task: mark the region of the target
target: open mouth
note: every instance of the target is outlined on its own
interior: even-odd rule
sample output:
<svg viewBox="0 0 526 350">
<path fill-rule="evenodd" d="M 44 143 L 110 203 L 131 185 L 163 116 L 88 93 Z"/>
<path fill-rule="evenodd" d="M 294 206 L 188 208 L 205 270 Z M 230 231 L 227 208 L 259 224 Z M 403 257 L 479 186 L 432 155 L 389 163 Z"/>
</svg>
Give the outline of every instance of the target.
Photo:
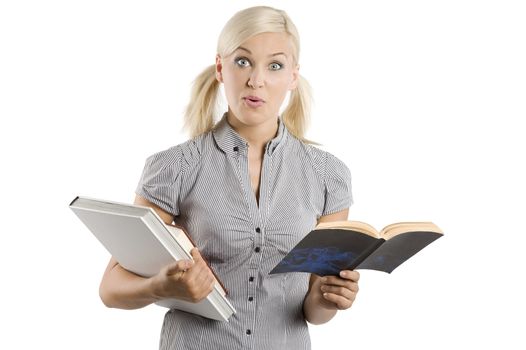
<svg viewBox="0 0 526 350">
<path fill-rule="evenodd" d="M 265 102 L 262 99 L 256 96 L 247 96 L 243 98 L 246 100 L 248 100 L 252 102 Z"/>
<path fill-rule="evenodd" d="M 245 103 L 250 107 L 254 108 L 255 107 L 259 107 L 264 104 L 264 102 L 263 100 L 256 97 L 250 96 L 244 98 Z"/>
</svg>

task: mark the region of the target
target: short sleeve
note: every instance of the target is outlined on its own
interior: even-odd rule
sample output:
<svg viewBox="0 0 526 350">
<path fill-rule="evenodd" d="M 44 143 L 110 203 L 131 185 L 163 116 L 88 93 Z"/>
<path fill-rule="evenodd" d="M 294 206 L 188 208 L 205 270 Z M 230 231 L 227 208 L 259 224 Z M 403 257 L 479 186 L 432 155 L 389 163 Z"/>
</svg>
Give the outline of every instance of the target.
<svg viewBox="0 0 526 350">
<path fill-rule="evenodd" d="M 179 216 L 179 195 L 183 176 L 181 148 L 177 146 L 158 153 L 151 156 L 146 160 L 142 175 L 136 189 L 136 194 L 143 197 L 152 203 L 158 206 L 165 211 L 175 216 Z"/>
<path fill-rule="evenodd" d="M 325 186 L 325 203 L 322 215 L 328 215 L 348 208 L 353 204 L 351 181 L 351 173 L 347 166 L 340 160 L 327 152 L 327 156 L 325 164 L 324 180 Z"/>
</svg>

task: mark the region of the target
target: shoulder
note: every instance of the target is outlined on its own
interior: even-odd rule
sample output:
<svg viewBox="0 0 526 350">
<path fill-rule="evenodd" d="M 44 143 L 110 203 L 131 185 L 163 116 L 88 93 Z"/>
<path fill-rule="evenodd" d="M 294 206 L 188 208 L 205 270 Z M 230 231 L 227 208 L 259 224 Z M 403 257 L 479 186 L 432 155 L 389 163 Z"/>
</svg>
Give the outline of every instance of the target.
<svg viewBox="0 0 526 350">
<path fill-rule="evenodd" d="M 312 166 L 316 173 L 324 180 L 328 177 L 343 176 L 350 177 L 350 173 L 349 169 L 345 163 L 333 154 L 314 145 L 305 143 L 291 136 L 290 141 L 290 149 L 294 156 L 304 159 Z"/>
<path fill-rule="evenodd" d="M 179 171 L 186 171 L 196 166 L 200 161 L 202 156 L 203 144 L 206 134 L 205 134 L 157 152 L 149 156 L 146 161 L 150 166 L 154 166 L 161 169 L 173 169 L 175 168 Z"/>
<path fill-rule="evenodd" d="M 207 135 L 202 135 L 179 144 L 155 153 L 149 156 L 148 159 L 155 159 L 165 164 L 163 165 L 172 165 L 179 164 L 183 166 L 190 166 L 194 165 L 200 161 L 203 149 L 204 139 Z"/>
<path fill-rule="evenodd" d="M 179 215 L 179 198 L 182 186 L 189 178 L 188 174 L 194 169 L 198 169 L 198 165 L 201 159 L 201 146 L 202 138 L 198 137 L 153 154 L 146 159 L 145 165 L 139 182 L 136 189 L 136 194 L 174 216 Z"/>
<path fill-rule="evenodd" d="M 323 190 L 324 196 L 324 202 L 321 216 L 330 215 L 349 208 L 353 204 L 351 177 L 350 171 L 345 163 L 333 154 L 314 145 L 304 143 L 297 140 L 294 147 L 297 153 L 295 156 L 304 158 L 309 165 L 307 166 L 312 166 L 313 171 L 316 175 L 318 182 Z"/>
</svg>

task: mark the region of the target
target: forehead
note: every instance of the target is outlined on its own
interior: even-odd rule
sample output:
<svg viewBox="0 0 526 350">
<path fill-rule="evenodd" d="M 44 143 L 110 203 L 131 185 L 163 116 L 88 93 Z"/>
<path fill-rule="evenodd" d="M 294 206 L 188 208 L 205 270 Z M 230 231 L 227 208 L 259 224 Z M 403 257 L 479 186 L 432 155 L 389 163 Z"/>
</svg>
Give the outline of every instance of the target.
<svg viewBox="0 0 526 350">
<path fill-rule="evenodd" d="M 286 33 L 260 33 L 248 39 L 241 44 L 237 49 L 243 48 L 249 50 L 253 56 L 263 56 L 265 57 L 277 53 L 282 52 L 288 57 L 293 57 L 293 47 L 291 37 Z"/>
</svg>

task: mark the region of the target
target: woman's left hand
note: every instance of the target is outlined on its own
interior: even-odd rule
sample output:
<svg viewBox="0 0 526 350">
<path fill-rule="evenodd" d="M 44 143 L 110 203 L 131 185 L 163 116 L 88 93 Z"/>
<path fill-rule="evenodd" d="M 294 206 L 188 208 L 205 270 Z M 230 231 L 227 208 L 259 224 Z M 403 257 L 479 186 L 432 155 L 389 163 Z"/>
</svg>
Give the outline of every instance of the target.
<svg viewBox="0 0 526 350">
<path fill-rule="evenodd" d="M 326 276 L 318 279 L 319 283 L 317 287 L 321 294 L 320 302 L 324 308 L 336 310 L 344 310 L 351 307 L 359 290 L 358 283 L 360 276 L 357 271 L 345 270 L 341 271 L 339 276 Z"/>
</svg>

